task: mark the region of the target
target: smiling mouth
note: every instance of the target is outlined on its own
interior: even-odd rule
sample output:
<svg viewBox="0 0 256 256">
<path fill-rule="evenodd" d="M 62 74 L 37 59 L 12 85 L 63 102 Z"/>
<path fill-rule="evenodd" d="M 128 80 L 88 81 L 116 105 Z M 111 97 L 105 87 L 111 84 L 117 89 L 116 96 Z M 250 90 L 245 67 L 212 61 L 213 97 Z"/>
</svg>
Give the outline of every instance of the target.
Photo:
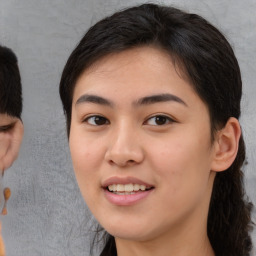
<svg viewBox="0 0 256 256">
<path fill-rule="evenodd" d="M 130 195 L 135 194 L 139 192 L 142 192 L 147 191 L 153 189 L 153 187 L 146 187 L 145 185 L 135 184 L 112 184 L 106 187 L 106 189 L 110 192 L 119 195 Z"/>
</svg>

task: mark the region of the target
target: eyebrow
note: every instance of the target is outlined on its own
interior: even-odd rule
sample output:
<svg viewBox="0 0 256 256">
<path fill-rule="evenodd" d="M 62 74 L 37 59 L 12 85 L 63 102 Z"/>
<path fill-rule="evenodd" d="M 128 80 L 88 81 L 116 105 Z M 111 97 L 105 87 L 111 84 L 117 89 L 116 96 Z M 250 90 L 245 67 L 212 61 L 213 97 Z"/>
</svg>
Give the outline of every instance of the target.
<svg viewBox="0 0 256 256">
<path fill-rule="evenodd" d="M 164 94 L 160 94 L 149 96 L 144 97 L 135 102 L 135 105 L 147 105 L 156 103 L 172 101 L 183 104 L 183 105 L 187 106 L 187 104 L 180 98 L 172 94 L 166 93 Z"/>
<path fill-rule="evenodd" d="M 163 94 L 160 94 L 148 96 L 141 98 L 132 103 L 134 104 L 132 105 L 138 106 L 143 105 L 147 105 L 164 102 L 168 102 L 172 101 L 183 104 L 185 106 L 187 106 L 187 104 L 180 98 L 172 94 L 166 93 Z M 83 103 L 93 103 L 97 104 L 102 105 L 113 107 L 114 105 L 114 103 L 107 99 L 100 96 L 88 94 L 84 94 L 77 100 L 75 105 L 77 105 Z"/>
<path fill-rule="evenodd" d="M 80 97 L 79 98 L 76 102 L 76 105 L 83 103 L 93 103 L 107 106 L 111 106 L 111 108 L 114 104 L 110 101 L 102 97 L 94 95 L 86 94 L 85 94 Z"/>
</svg>

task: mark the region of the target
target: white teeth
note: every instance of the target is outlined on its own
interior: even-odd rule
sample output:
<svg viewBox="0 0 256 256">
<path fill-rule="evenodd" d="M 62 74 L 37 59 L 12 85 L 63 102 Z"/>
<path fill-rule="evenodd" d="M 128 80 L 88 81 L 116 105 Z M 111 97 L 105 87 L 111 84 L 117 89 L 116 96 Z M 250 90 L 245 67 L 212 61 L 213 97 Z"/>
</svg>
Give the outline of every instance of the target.
<svg viewBox="0 0 256 256">
<path fill-rule="evenodd" d="M 140 185 L 138 184 L 134 184 L 133 189 L 135 190 L 133 191 L 138 191 L 140 189 Z"/>
<path fill-rule="evenodd" d="M 133 184 L 125 184 L 124 187 L 125 192 L 132 192 L 133 190 Z"/>
<path fill-rule="evenodd" d="M 120 192 L 123 191 L 124 191 L 124 185 L 122 184 L 117 184 L 116 187 L 116 191 Z"/>
<path fill-rule="evenodd" d="M 110 191 L 114 191 L 114 187 L 113 189 L 114 185 L 109 185 L 108 188 Z"/>
<path fill-rule="evenodd" d="M 140 190 L 145 191 L 146 190 L 146 186 L 144 185 L 140 185 Z"/>
<path fill-rule="evenodd" d="M 116 192 L 118 192 L 118 194 L 127 194 L 126 192 L 128 192 L 128 194 L 131 194 L 130 192 L 137 191 L 142 190 L 140 191 L 144 191 L 146 190 L 146 186 L 145 185 L 133 184 L 113 184 L 108 186 L 109 191 Z M 123 193 L 120 193 L 121 192 Z"/>
</svg>

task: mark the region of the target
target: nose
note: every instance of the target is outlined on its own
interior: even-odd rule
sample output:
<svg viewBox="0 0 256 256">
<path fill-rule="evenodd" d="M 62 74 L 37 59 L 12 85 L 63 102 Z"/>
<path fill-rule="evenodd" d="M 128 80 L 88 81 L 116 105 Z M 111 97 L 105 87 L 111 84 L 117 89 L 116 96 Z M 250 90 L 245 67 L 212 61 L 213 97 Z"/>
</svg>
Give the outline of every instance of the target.
<svg viewBox="0 0 256 256">
<path fill-rule="evenodd" d="M 144 158 L 144 154 L 141 143 L 140 144 L 140 139 L 138 135 L 135 130 L 130 127 L 123 127 L 125 126 L 121 127 L 116 131 L 113 131 L 113 133 L 111 137 L 110 135 L 109 141 L 109 145 L 107 150 L 105 154 L 105 160 L 109 162 L 110 164 L 120 166 L 118 167 L 123 167 L 130 166 L 138 164 L 142 162 Z"/>
</svg>

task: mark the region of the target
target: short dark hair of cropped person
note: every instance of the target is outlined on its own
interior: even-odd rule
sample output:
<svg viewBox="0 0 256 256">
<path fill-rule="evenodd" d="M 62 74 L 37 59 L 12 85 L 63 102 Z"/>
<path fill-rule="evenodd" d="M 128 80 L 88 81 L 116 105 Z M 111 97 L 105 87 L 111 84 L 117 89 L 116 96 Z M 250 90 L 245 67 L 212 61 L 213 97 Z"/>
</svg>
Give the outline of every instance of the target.
<svg viewBox="0 0 256 256">
<path fill-rule="evenodd" d="M 129 8 L 114 14 L 100 21 L 90 28 L 69 57 L 63 72 L 60 84 L 60 94 L 66 118 L 68 136 L 70 131 L 71 115 L 71 110 L 74 88 L 78 79 L 83 72 L 103 57 L 115 53 L 142 46 L 152 46 L 165 51 L 177 66 L 183 70 L 193 86 L 195 91 L 208 107 L 210 115 L 212 138 L 217 130 L 223 127 L 230 117 L 240 118 L 240 103 L 242 91 L 242 83 L 240 69 L 232 48 L 224 36 L 212 25 L 199 15 L 187 13 L 173 7 L 161 6 L 153 4 L 142 4 L 144 5 Z M 249 256 L 252 248 L 250 233 L 252 227 L 251 214 L 252 204 L 247 200 L 244 188 L 242 166 L 245 159 L 245 147 L 242 135 L 239 142 L 238 153 L 233 163 L 226 171 L 217 173 L 214 183 L 209 209 L 207 228 L 209 240 L 216 255 L 221 256 Z M 115 241 L 112 236 L 108 235 L 101 256 L 116 255 Z"/>
<path fill-rule="evenodd" d="M 16 57 L 12 50 L 4 46 L 0 46 L 0 113 L 5 113 L 11 116 L 21 118 L 22 106 L 22 96 L 21 79 L 19 70 L 18 66 L 18 62 Z"/>
</svg>

